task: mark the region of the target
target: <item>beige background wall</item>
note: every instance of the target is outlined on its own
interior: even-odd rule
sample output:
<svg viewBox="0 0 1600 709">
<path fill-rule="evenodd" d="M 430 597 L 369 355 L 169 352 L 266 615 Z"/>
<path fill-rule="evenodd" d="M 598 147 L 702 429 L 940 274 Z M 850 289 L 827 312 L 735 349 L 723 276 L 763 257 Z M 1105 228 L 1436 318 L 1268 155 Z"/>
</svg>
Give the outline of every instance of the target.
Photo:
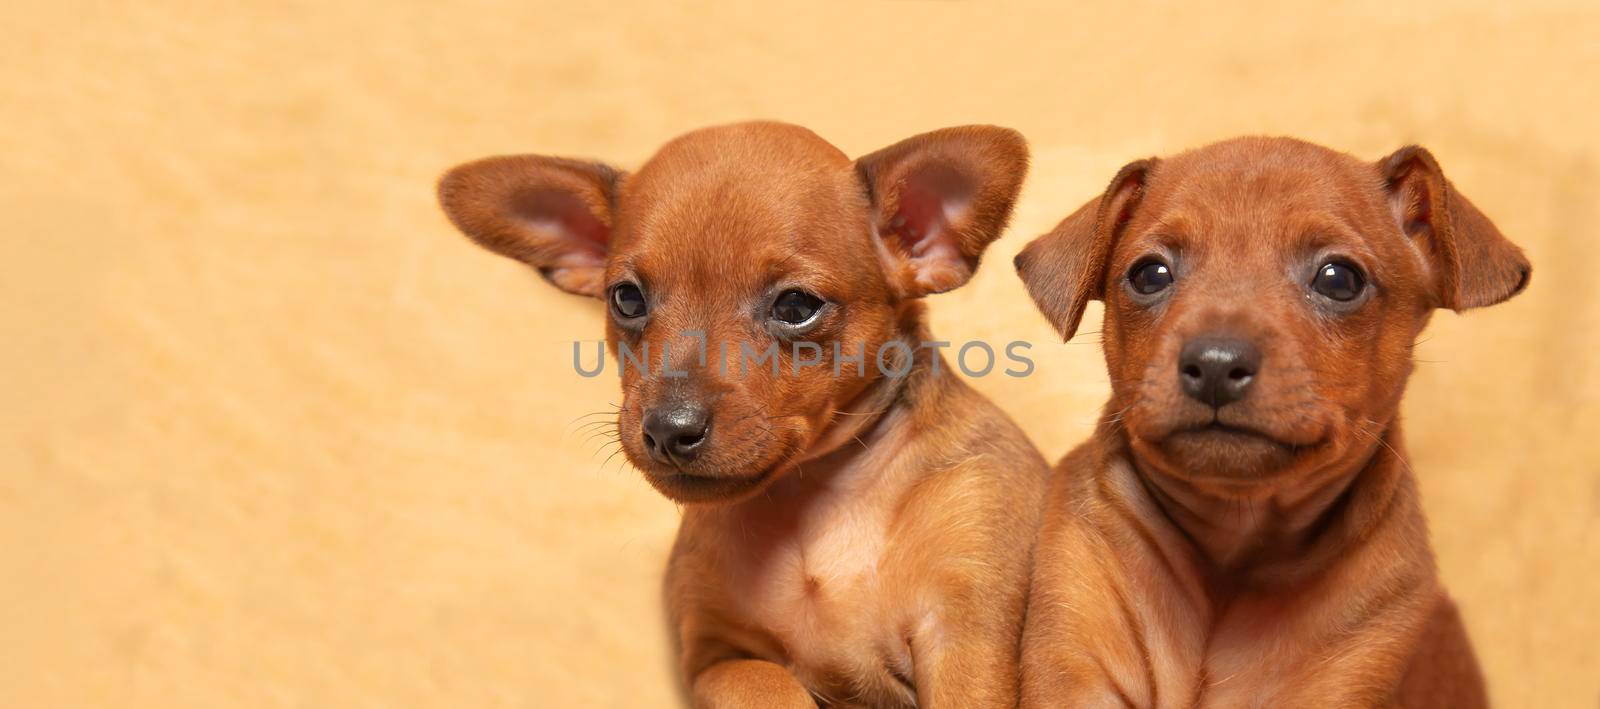
<svg viewBox="0 0 1600 709">
<path fill-rule="evenodd" d="M 574 376 L 567 342 L 601 335 L 599 305 L 561 294 L 454 235 L 431 201 L 434 176 L 454 162 L 498 152 L 545 151 L 638 164 L 662 141 L 693 127 L 757 116 L 800 122 L 857 155 L 923 129 L 976 121 L 1015 126 L 1033 141 L 1035 164 L 1013 226 L 969 288 L 934 299 L 935 330 L 947 339 L 1036 340 L 1037 376 L 979 380 L 1053 459 L 1087 434 L 1106 386 L 1095 344 L 1056 345 L 1007 265 L 1011 254 L 1097 190 L 1124 161 L 1242 133 L 1291 133 L 1374 158 L 1413 140 L 1431 147 L 1455 181 L 1533 257 L 1533 289 L 1508 305 L 1464 316 L 1441 314 L 1431 327 L 1404 412 L 1444 575 L 1463 605 L 1499 703 L 1513 707 L 1595 707 L 1600 696 L 1600 291 L 1594 266 L 1600 199 L 1600 16 L 1594 3 L 1364 5 L 1332 13 L 1295 3 L 1015 7 L 953 2 L 608 7 L 605 12 L 523 3 L 91 3 L 23 1 L 0 8 L 0 265 L 0 707 L 662 706 L 673 701 L 656 584 L 679 512 L 575 429 L 574 420 L 617 399 L 614 382 Z"/>
</svg>

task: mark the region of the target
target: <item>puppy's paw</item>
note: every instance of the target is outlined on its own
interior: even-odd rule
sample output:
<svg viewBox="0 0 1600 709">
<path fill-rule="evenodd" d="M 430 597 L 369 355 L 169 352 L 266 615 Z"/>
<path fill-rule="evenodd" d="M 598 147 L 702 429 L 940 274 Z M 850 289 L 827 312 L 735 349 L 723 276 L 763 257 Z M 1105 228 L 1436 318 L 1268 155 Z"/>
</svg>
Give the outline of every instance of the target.
<svg viewBox="0 0 1600 709">
<path fill-rule="evenodd" d="M 741 659 L 724 661 L 706 669 L 696 677 L 693 687 L 693 704 L 698 709 L 737 709 L 754 708 L 816 709 L 817 704 L 799 680 L 780 665 L 762 660 Z"/>
</svg>

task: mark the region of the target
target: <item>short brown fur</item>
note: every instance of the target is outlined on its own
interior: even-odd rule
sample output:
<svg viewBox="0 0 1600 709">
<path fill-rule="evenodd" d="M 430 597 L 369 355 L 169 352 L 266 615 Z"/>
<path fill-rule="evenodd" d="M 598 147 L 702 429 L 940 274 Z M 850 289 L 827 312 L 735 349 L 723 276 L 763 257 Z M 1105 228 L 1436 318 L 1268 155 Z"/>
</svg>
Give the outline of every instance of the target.
<svg viewBox="0 0 1600 709">
<path fill-rule="evenodd" d="M 928 341 L 920 296 L 960 286 L 971 275 L 984 249 L 1003 229 L 1026 168 L 1026 146 L 1014 131 L 980 126 L 948 129 L 912 138 L 854 161 L 804 128 L 774 123 L 752 123 L 699 130 L 670 142 L 632 176 L 595 163 L 534 156 L 494 158 L 458 167 L 440 181 L 441 200 L 454 223 L 484 247 L 526 262 L 568 292 L 611 298 L 620 283 L 638 284 L 650 306 L 645 323 L 608 317 L 610 346 L 662 354 L 683 378 L 627 367 L 616 433 L 627 456 L 663 494 L 687 505 L 667 574 L 666 597 L 688 695 L 696 706 L 1014 706 L 1018 689 L 1018 654 L 1033 539 L 1048 466 L 1017 427 L 926 348 L 901 361 L 911 373 L 886 377 L 875 362 L 890 340 Z M 781 371 L 738 365 L 741 344 L 758 352 L 778 338 L 764 316 L 775 295 L 796 288 L 827 302 L 805 339 L 823 346 L 821 365 L 796 371 L 791 351 L 781 347 Z M 648 412 L 679 401 L 705 402 L 712 410 L 705 446 L 692 461 L 654 459 L 640 429 Z M 730 347 L 728 372 L 699 364 L 684 331 Z M 864 347 L 865 367 L 842 362 L 843 377 L 834 375 L 831 343 Z"/>
<path fill-rule="evenodd" d="M 1095 436 L 1060 461 L 1044 513 L 1024 647 L 1024 706 L 1235 707 L 1482 706 L 1484 687 L 1460 620 L 1440 584 L 1400 431 L 1398 407 L 1412 364 L 1412 345 L 1436 307 L 1464 309 L 1501 302 L 1526 287 L 1529 263 L 1449 181 L 1426 150 L 1410 146 L 1374 164 L 1304 142 L 1279 138 L 1241 138 L 1164 159 L 1139 160 L 1122 169 L 1106 190 L 1019 254 L 1016 267 L 1040 308 L 1070 339 L 1089 299 L 1105 300 L 1104 348 L 1113 391 Z M 1178 364 L 1187 343 L 1218 332 L 1258 348 L 1260 367 L 1235 370 L 1247 393 L 1230 401 L 1185 395 Z M 1316 275 L 1331 262 L 1355 264 L 1370 282 L 1360 296 L 1343 303 L 1311 288 Z M 1169 265 L 1174 280 L 1163 290 L 1141 294 L 1129 276 L 1153 261 Z"/>
</svg>

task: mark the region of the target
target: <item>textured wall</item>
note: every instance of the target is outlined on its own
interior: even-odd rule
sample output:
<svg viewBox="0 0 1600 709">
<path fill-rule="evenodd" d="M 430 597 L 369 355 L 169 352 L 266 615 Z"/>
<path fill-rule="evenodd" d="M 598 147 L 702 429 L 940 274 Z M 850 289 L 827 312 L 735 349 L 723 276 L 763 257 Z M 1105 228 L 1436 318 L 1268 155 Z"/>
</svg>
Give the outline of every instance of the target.
<svg viewBox="0 0 1600 709">
<path fill-rule="evenodd" d="M 5 3 L 0 68 L 0 373 L 0 706 L 660 706 L 674 701 L 656 588 L 678 511 L 576 430 L 574 420 L 617 399 L 614 382 L 575 377 L 566 342 L 600 336 L 602 311 L 472 247 L 449 228 L 432 201 L 432 180 L 451 163 L 496 152 L 547 151 L 638 164 L 661 142 L 689 128 L 756 116 L 798 121 L 857 155 L 920 130 L 974 121 L 1016 126 L 1033 141 L 1035 163 L 1013 225 L 969 288 L 933 299 L 935 331 L 947 339 L 1037 340 L 1035 377 L 980 380 L 1053 459 L 1087 434 L 1107 385 L 1094 340 L 1056 345 L 1007 265 L 1014 251 L 1096 191 L 1124 161 L 1246 132 L 1290 133 L 1375 158 L 1408 141 L 1430 146 L 1459 187 L 1527 249 L 1537 268 L 1531 291 L 1507 305 L 1465 316 L 1440 314 L 1422 346 L 1404 415 L 1444 575 L 1462 604 L 1500 704 L 1515 707 L 1595 706 L 1600 699 L 1600 295 L 1590 262 L 1596 244 L 1600 17 L 1593 2 L 1322 9 L 1275 1 L 1232 7 L 1027 8 L 941 2 L 670 8 L 659 2 L 594 14 L 575 5 L 451 3 L 449 8 L 371 1 L 330 3 Z"/>
</svg>

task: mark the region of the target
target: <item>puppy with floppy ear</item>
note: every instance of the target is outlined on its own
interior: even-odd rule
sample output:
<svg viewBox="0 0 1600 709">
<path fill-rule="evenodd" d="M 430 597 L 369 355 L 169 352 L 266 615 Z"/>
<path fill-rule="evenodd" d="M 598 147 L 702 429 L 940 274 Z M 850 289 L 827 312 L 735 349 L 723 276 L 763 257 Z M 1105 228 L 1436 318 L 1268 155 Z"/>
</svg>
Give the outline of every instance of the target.
<svg viewBox="0 0 1600 709">
<path fill-rule="evenodd" d="M 1374 164 L 1290 138 L 1239 138 L 1164 159 L 1139 160 L 1123 168 L 1103 192 L 1022 251 L 1015 263 L 1034 300 L 1065 338 L 1073 337 L 1088 299 L 1105 302 L 1104 349 L 1113 391 L 1095 435 L 1059 462 L 1042 521 L 1024 648 L 1024 706 L 1483 706 L 1486 694 L 1460 619 L 1438 580 L 1413 477 L 1404 456 L 1397 412 L 1418 336 L 1435 308 L 1468 309 L 1505 301 L 1527 286 L 1529 262 L 1447 179 L 1427 150 L 1409 146 Z"/>
<path fill-rule="evenodd" d="M 930 346 L 921 297 L 963 285 L 1005 225 L 1026 168 L 1026 146 L 1016 132 L 987 126 L 952 128 L 917 136 L 854 161 L 804 128 L 774 123 L 748 123 L 700 130 L 673 140 L 631 176 L 595 163 L 536 156 L 493 158 L 460 166 L 441 180 L 440 198 L 453 223 L 484 248 L 529 264 L 562 290 L 606 300 L 608 340 L 622 370 L 623 401 L 615 428 L 622 450 L 655 488 L 686 507 L 667 573 L 666 598 L 686 689 L 696 706 L 1013 706 L 1032 542 L 1047 466 L 1018 428 L 997 408 L 961 381 Z"/>
</svg>

